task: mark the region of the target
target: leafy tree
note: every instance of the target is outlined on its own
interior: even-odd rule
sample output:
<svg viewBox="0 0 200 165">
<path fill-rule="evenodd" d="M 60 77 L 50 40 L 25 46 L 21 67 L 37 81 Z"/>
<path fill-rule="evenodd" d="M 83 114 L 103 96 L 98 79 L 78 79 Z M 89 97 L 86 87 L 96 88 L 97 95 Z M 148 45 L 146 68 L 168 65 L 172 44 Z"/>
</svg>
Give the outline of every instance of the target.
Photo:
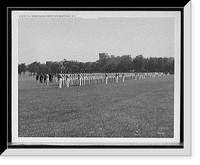
<svg viewBox="0 0 200 165">
<path fill-rule="evenodd" d="M 130 64 L 132 63 L 132 59 L 129 55 L 125 55 L 120 58 L 120 62 L 117 66 L 118 71 L 123 72 L 129 72 L 130 70 Z"/>
<path fill-rule="evenodd" d="M 36 61 L 32 63 L 27 66 L 27 70 L 32 73 L 40 72 L 40 65 L 42 65 L 38 62 Z"/>
<path fill-rule="evenodd" d="M 164 63 L 163 72 L 168 73 L 168 72 L 172 74 L 174 74 L 174 58 L 164 58 Z"/>
<path fill-rule="evenodd" d="M 89 62 L 83 63 L 85 62 L 72 61 L 68 61 L 65 59 L 62 61 L 57 62 L 49 61 L 45 62 L 47 63 L 42 64 L 36 61 L 32 63 L 27 66 L 23 63 L 18 65 L 18 73 L 21 74 L 21 73 L 26 71 L 27 70 L 32 73 L 43 73 L 52 72 L 53 74 L 58 73 L 61 71 L 78 72 L 82 71 L 91 72 L 131 72 L 129 71 L 133 70 L 136 72 L 163 72 L 168 73 L 166 72 L 174 73 L 174 58 L 170 57 L 170 58 L 166 57 L 162 58 L 163 57 L 155 57 L 145 58 L 141 55 L 136 56 L 133 60 L 129 55 L 119 56 L 115 57 L 113 54 L 111 57 L 108 57 L 104 59 L 99 60 L 95 62 Z"/>
<path fill-rule="evenodd" d="M 26 63 L 22 63 L 18 65 L 18 72 L 21 76 L 21 73 L 26 72 L 27 68 L 28 67 L 24 64 Z"/>
<path fill-rule="evenodd" d="M 51 70 L 53 74 L 59 73 L 61 70 L 61 66 L 59 62 L 53 62 L 52 67 L 51 65 Z"/>
<path fill-rule="evenodd" d="M 149 72 L 155 72 L 157 69 L 156 70 L 157 66 L 156 58 L 149 57 L 151 58 L 147 59 L 146 65 L 145 66 L 145 70 L 147 70 Z"/>
<path fill-rule="evenodd" d="M 131 65 L 131 69 L 135 71 L 136 72 L 142 72 L 144 68 L 144 59 L 142 55 L 140 55 L 136 56 L 136 58 L 132 61 Z"/>
<path fill-rule="evenodd" d="M 91 72 L 92 70 L 92 63 L 90 62 L 86 62 L 84 67 L 86 72 Z"/>
<path fill-rule="evenodd" d="M 52 69 L 53 61 L 47 61 L 46 64 L 47 68 L 48 66 L 48 71 L 51 72 L 52 72 Z"/>
<path fill-rule="evenodd" d="M 94 72 L 98 71 L 98 66 L 99 68 L 98 63 L 99 62 L 92 62 L 92 72 Z"/>
<path fill-rule="evenodd" d="M 83 62 L 79 62 L 79 72 L 81 72 L 85 71 L 84 67 L 84 63 Z"/>
</svg>

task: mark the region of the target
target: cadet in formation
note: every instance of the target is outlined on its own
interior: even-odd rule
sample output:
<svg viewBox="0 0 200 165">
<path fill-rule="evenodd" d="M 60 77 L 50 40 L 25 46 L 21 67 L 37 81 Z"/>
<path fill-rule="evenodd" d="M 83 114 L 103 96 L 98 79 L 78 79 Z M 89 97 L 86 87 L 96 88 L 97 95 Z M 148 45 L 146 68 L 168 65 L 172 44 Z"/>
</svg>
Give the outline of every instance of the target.
<svg viewBox="0 0 200 165">
<path fill-rule="evenodd" d="M 125 76 L 123 72 L 122 74 L 122 79 L 123 83 L 125 79 Z"/>
<path fill-rule="evenodd" d="M 80 74 L 78 74 L 78 76 L 79 86 L 83 85 L 82 84 L 82 79 Z"/>
<path fill-rule="evenodd" d="M 60 88 L 62 88 L 62 84 L 63 76 L 61 71 L 58 75 L 59 87 Z"/>
<path fill-rule="evenodd" d="M 119 77 L 119 73 L 116 73 L 115 75 L 116 83 L 118 83 Z"/>
<path fill-rule="evenodd" d="M 69 87 L 70 82 L 70 78 L 68 74 L 66 74 L 66 86 Z"/>
<path fill-rule="evenodd" d="M 49 83 L 49 74 L 45 74 L 46 80 L 46 84 L 48 87 Z"/>
<path fill-rule="evenodd" d="M 109 74 L 105 73 L 105 82 L 107 85 L 108 81 L 108 75 Z"/>
</svg>

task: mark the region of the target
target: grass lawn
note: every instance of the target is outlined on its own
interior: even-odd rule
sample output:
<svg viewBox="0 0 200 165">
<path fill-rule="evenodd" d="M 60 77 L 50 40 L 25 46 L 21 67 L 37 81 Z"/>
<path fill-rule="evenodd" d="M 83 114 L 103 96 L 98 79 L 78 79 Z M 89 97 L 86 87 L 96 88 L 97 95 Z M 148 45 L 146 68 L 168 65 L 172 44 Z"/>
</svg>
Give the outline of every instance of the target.
<svg viewBox="0 0 200 165">
<path fill-rule="evenodd" d="M 35 77 L 19 76 L 18 115 L 18 131 L 19 137 L 135 137 L 148 138 L 152 137 L 173 138 L 174 130 L 174 76 L 170 76 L 166 76 L 137 80 L 128 80 L 124 82 L 105 84 L 104 83 L 87 85 L 81 87 L 77 86 L 73 86 L 69 88 L 65 87 L 59 89 L 57 83 L 53 83 L 48 86 L 44 84 L 35 84 Z"/>
</svg>

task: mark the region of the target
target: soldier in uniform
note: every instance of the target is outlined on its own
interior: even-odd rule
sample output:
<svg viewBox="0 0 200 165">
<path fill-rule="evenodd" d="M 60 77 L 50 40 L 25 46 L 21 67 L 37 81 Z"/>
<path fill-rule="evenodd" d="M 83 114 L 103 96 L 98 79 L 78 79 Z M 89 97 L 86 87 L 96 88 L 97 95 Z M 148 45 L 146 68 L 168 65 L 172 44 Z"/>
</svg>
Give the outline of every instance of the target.
<svg viewBox="0 0 200 165">
<path fill-rule="evenodd" d="M 78 76 L 79 86 L 83 85 L 82 84 L 81 81 L 82 83 L 81 76 L 79 73 Z"/>
<path fill-rule="evenodd" d="M 40 77 L 40 83 L 44 82 L 43 81 L 43 74 L 41 72 Z"/>
<path fill-rule="evenodd" d="M 55 77 L 55 81 L 57 84 L 58 80 L 58 74 L 56 72 Z"/>
<path fill-rule="evenodd" d="M 123 72 L 122 74 L 122 79 L 123 83 L 125 79 L 125 76 Z"/>
<path fill-rule="evenodd" d="M 58 75 L 59 87 L 60 88 L 62 88 L 62 82 L 63 78 L 62 73 L 61 71 Z"/>
<path fill-rule="evenodd" d="M 115 75 L 116 81 L 117 84 L 118 82 L 119 74 L 117 72 Z"/>
<path fill-rule="evenodd" d="M 70 81 L 70 79 L 68 74 L 66 74 L 66 86 L 69 87 Z"/>
<path fill-rule="evenodd" d="M 49 80 L 51 84 L 53 81 L 53 76 L 50 72 L 49 75 Z"/>
<path fill-rule="evenodd" d="M 46 84 L 48 87 L 49 83 L 49 74 L 45 74 L 46 80 Z"/>
<path fill-rule="evenodd" d="M 44 83 L 46 83 L 46 74 L 44 74 Z"/>
<path fill-rule="evenodd" d="M 105 82 L 107 85 L 108 81 L 108 75 L 109 74 L 105 73 Z"/>
<path fill-rule="evenodd" d="M 39 79 L 39 75 L 40 74 L 36 73 L 36 83 L 38 83 Z"/>
<path fill-rule="evenodd" d="M 62 80 L 63 86 L 66 85 L 66 73 L 64 71 L 62 75 Z"/>
</svg>

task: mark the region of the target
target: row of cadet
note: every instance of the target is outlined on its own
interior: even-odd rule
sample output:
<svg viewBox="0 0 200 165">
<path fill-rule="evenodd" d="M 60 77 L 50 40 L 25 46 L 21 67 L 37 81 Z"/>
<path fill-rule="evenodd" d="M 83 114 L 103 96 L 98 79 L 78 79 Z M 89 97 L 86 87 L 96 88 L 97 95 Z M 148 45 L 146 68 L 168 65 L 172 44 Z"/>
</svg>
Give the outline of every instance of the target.
<svg viewBox="0 0 200 165">
<path fill-rule="evenodd" d="M 49 85 L 49 83 L 53 82 L 53 74 L 50 73 L 42 74 L 43 73 L 39 74 L 37 72 L 36 77 L 36 83 L 40 83 L 38 82 L 42 83 L 46 83 L 46 85 Z"/>
<path fill-rule="evenodd" d="M 86 84 L 90 84 L 101 83 L 105 82 L 105 84 L 108 84 L 110 82 L 114 82 L 118 83 L 120 78 L 121 79 L 123 83 L 125 80 L 136 79 L 134 80 L 141 79 L 150 78 L 160 76 L 162 76 L 167 75 L 161 72 L 145 73 L 121 73 L 121 77 L 119 73 L 93 73 L 81 73 L 71 74 L 67 74 L 63 72 L 58 73 L 60 74 L 56 74 L 54 75 L 50 73 L 42 74 L 36 74 L 36 83 L 46 83 L 46 85 L 50 85 L 48 84 L 55 81 L 57 83 L 59 83 L 59 88 L 63 88 L 61 87 L 65 85 L 68 87 L 73 85 L 77 85 L 81 86 Z"/>
</svg>

